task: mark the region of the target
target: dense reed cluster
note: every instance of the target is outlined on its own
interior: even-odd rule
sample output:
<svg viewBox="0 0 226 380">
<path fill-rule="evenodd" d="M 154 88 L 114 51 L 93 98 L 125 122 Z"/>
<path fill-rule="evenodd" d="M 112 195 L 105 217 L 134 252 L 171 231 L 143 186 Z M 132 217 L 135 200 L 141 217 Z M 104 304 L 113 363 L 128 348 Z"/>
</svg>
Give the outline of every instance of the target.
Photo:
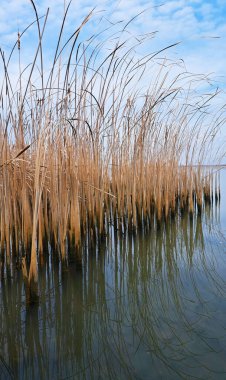
<svg viewBox="0 0 226 380">
<path fill-rule="evenodd" d="M 155 34 L 128 40 L 129 23 L 104 41 L 105 33 L 109 33 L 109 28 L 82 41 L 80 35 L 92 16 L 92 11 L 66 41 L 62 38 L 69 8 L 65 12 L 51 67 L 45 67 L 42 45 L 48 14 L 41 20 L 37 17 L 36 23 L 20 34 L 8 59 L 1 50 L 2 65 L 5 74 L 2 83 L 0 95 L 0 143 L 1 147 L 0 168 L 0 231 L 1 255 L 31 255 L 30 279 L 37 277 L 37 257 L 51 246 L 58 250 L 64 259 L 67 244 L 78 246 L 82 238 L 87 237 L 94 240 L 106 234 L 106 226 L 110 225 L 123 233 L 129 230 L 134 230 L 146 224 L 158 223 L 186 209 L 191 213 L 202 210 L 204 200 L 211 202 L 213 195 L 218 197 L 218 178 L 207 168 L 203 169 L 202 164 L 212 149 L 217 132 L 224 121 L 223 108 L 211 116 L 207 112 L 208 104 L 217 97 L 217 92 L 201 96 L 197 89 L 206 79 L 201 76 L 195 77 L 165 58 L 166 50 L 174 46 L 167 46 L 159 51 L 142 57 L 136 54 L 135 49 L 151 39 Z M 39 40 L 32 64 L 22 68 L 22 58 L 23 35 L 37 25 Z M 19 74 L 17 87 L 10 76 L 10 63 L 17 55 L 19 59 Z"/>
</svg>

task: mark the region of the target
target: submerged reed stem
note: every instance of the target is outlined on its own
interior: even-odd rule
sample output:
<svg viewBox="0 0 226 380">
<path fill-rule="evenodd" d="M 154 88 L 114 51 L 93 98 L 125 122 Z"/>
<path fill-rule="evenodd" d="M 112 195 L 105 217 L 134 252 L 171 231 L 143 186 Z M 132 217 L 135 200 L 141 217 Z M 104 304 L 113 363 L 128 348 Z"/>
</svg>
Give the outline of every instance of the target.
<svg viewBox="0 0 226 380">
<path fill-rule="evenodd" d="M 2 64 L 4 71 L 1 88 L 0 139 L 1 151 L 0 174 L 0 225 L 1 255 L 26 255 L 31 258 L 28 281 L 37 283 L 38 257 L 51 247 L 65 258 L 67 246 L 78 247 L 87 236 L 91 241 L 106 235 L 109 224 L 123 233 L 167 220 L 179 212 L 189 211 L 191 215 L 197 211 L 201 212 L 205 201 L 212 202 L 213 194 L 219 199 L 218 177 L 214 177 L 211 171 L 201 169 L 213 143 L 213 132 L 217 136 L 216 123 L 219 129 L 224 120 L 222 108 L 209 125 L 206 107 L 219 94 L 203 95 L 197 92 L 197 78 L 181 71 L 177 65 L 168 65 L 165 57 L 161 58 L 161 54 L 176 43 L 148 56 L 141 58 L 134 53 L 137 42 L 127 40 L 125 33 L 129 23 L 113 38 L 103 39 L 109 28 L 103 29 L 99 34 L 81 42 L 81 32 L 93 16 L 92 11 L 64 43 L 63 32 L 68 12 L 67 8 L 62 23 L 51 68 L 45 68 L 42 42 L 47 23 L 48 11 L 42 27 L 35 7 L 38 30 L 38 44 L 32 64 L 22 69 L 23 33 L 18 34 L 17 46 L 20 55 L 19 88 L 14 88 L 9 72 L 15 44 L 7 60 L 1 50 Z M 103 42 L 98 41 L 102 33 Z"/>
</svg>

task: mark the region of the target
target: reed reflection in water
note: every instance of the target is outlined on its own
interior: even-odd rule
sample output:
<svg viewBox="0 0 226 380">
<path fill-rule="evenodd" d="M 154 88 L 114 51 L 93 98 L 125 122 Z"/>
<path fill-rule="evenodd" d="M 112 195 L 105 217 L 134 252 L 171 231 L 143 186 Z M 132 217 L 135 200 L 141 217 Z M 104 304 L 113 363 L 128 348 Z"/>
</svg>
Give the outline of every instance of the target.
<svg viewBox="0 0 226 380">
<path fill-rule="evenodd" d="M 93 247 L 84 242 L 80 260 L 71 249 L 64 264 L 53 254 L 46 255 L 46 260 L 39 264 L 39 286 L 40 296 L 39 303 L 32 305 L 26 304 L 26 293 L 22 274 L 15 264 L 1 265 L 0 312 L 0 379 L 179 379 L 183 378 L 218 379 L 226 379 L 226 340 L 225 336 L 226 322 L 225 318 L 226 308 L 224 273 L 226 269 L 225 253 L 223 249 L 218 207 L 209 208 L 207 203 L 204 214 L 191 216 L 187 214 L 179 216 L 157 229 L 143 230 L 136 234 L 120 234 L 109 227 L 109 232 L 105 240 Z"/>
</svg>

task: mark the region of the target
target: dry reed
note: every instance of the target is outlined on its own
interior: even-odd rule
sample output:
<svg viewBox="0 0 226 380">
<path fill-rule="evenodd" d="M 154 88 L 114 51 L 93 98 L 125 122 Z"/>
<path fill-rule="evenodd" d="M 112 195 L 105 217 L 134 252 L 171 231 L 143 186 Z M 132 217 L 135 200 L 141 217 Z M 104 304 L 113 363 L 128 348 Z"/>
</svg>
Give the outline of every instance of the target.
<svg viewBox="0 0 226 380">
<path fill-rule="evenodd" d="M 99 34 L 83 42 L 79 42 L 81 32 L 92 16 L 92 11 L 64 44 L 62 39 L 65 22 L 69 8 L 66 8 L 51 70 L 47 79 L 44 64 L 42 43 L 48 12 L 42 26 L 36 10 L 39 42 L 32 64 L 23 70 L 19 67 L 19 87 L 15 90 L 10 75 L 10 64 L 17 51 L 20 59 L 24 32 L 18 35 L 18 40 L 7 60 L 2 50 L 1 55 L 4 72 L 0 95 L 1 110 L 0 129 L 1 158 L 0 169 L 0 230 L 1 252 L 8 260 L 11 255 L 27 255 L 31 261 L 29 274 L 24 271 L 26 277 L 37 282 L 37 257 L 50 247 L 65 257 L 67 244 L 78 246 L 82 238 L 88 237 L 93 241 L 106 233 L 106 225 L 110 225 L 123 232 L 141 227 L 145 224 L 160 223 L 164 219 L 175 216 L 178 211 L 188 210 L 192 213 L 202 209 L 204 200 L 211 202 L 213 194 L 218 198 L 218 184 L 209 169 L 203 170 L 201 166 L 211 148 L 217 132 L 224 120 L 222 109 L 209 124 L 207 106 L 218 93 L 194 97 L 196 81 L 203 82 L 203 77 L 197 78 L 182 70 L 173 74 L 175 66 L 164 59 L 156 61 L 171 46 L 139 59 L 133 52 L 134 46 L 127 45 L 126 27 L 113 39 L 109 38 L 106 42 L 99 42 Z M 150 82 L 143 94 L 142 87 Z M 37 87 L 37 72 L 39 76 Z"/>
</svg>

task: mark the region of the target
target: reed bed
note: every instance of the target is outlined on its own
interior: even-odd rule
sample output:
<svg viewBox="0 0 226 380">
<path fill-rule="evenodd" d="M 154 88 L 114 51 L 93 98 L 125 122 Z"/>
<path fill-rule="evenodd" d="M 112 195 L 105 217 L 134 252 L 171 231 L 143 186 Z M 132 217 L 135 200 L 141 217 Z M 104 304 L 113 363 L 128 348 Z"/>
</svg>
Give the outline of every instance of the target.
<svg viewBox="0 0 226 380">
<path fill-rule="evenodd" d="M 203 76 L 194 76 L 165 58 L 166 51 L 174 46 L 167 46 L 157 52 L 141 57 L 134 53 L 135 48 L 150 40 L 154 35 L 129 40 L 127 33 L 129 23 L 105 40 L 100 38 L 110 31 L 107 29 L 82 41 L 81 36 L 83 29 L 93 16 L 92 11 L 69 38 L 63 40 L 64 26 L 69 10 L 69 5 L 65 12 L 51 67 L 45 68 L 44 52 L 42 46 L 48 14 L 41 23 L 34 5 L 39 42 L 32 63 L 22 68 L 23 35 L 29 31 L 30 26 L 20 34 L 8 59 L 1 49 L 2 66 L 4 73 L 0 95 L 0 143 L 1 147 L 0 168 L 0 233 L 1 255 L 8 261 L 12 255 L 25 256 L 30 259 L 29 275 L 24 272 L 29 279 L 37 280 L 37 259 L 50 247 L 64 259 L 68 245 L 78 247 L 82 239 L 96 240 L 105 235 L 109 225 L 123 233 L 167 220 L 185 210 L 191 213 L 201 212 L 205 202 L 212 202 L 213 196 L 219 199 L 219 180 L 212 170 L 201 168 L 207 156 L 212 150 L 217 133 L 224 121 L 224 109 L 220 108 L 210 117 L 208 108 L 218 95 L 218 91 L 208 94 L 200 94 L 199 88 L 207 79 Z M 10 77 L 10 64 L 18 59 L 18 82 L 15 86 L 15 78 Z"/>
</svg>

